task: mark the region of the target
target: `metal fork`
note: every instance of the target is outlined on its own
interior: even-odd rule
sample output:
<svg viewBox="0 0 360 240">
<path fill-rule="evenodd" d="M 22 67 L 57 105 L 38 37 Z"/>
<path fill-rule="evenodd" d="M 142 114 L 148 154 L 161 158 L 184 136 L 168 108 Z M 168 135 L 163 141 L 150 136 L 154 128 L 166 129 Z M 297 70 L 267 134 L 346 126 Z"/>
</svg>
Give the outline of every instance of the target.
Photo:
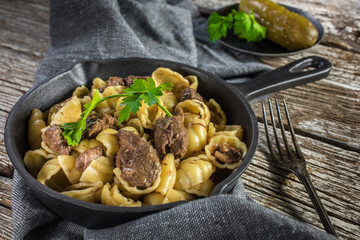
<svg viewBox="0 0 360 240">
<path fill-rule="evenodd" d="M 268 127 L 264 102 L 262 102 L 263 115 L 266 135 L 270 153 L 276 164 L 282 169 L 289 170 L 295 174 L 304 185 L 326 231 L 327 232 L 337 237 L 335 230 L 321 201 L 310 179 L 310 175 L 308 173 L 306 169 L 306 164 L 305 159 L 301 151 L 298 143 L 296 139 L 295 134 L 293 129 L 288 111 L 285 100 L 283 102 L 289 128 L 296 153 L 291 149 L 288 143 L 285 133 L 284 125 L 282 120 L 281 115 L 279 104 L 276 99 L 276 107 L 282 136 L 287 153 L 286 154 L 280 144 L 279 138 L 276 130 L 276 126 L 271 102 L 269 99 L 268 101 L 271 119 L 275 140 L 278 150 L 279 154 L 275 153 L 275 151 L 271 143 L 269 131 Z"/>
</svg>

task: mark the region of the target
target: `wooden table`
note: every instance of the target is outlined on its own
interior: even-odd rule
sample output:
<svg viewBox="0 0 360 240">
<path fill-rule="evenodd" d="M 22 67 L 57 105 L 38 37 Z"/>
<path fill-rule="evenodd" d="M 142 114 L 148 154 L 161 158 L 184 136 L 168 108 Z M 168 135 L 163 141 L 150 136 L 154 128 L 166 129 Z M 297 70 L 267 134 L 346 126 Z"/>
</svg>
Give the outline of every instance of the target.
<svg viewBox="0 0 360 240">
<path fill-rule="evenodd" d="M 308 164 L 308 169 L 315 186 L 341 239 L 360 239 L 360 87 L 360 5 L 358 0 L 347 0 L 343 1 L 333 0 L 324 1 L 320 0 L 282 0 L 281 3 L 295 6 L 309 12 L 321 21 L 325 29 L 326 34 L 321 44 L 303 53 L 287 57 L 270 58 L 262 57 L 258 59 L 274 67 L 278 67 L 305 56 L 316 55 L 329 59 L 333 65 L 330 76 L 323 80 L 279 92 L 273 95 L 274 98 L 286 99 L 288 104 L 297 136 Z M 11 189 L 13 168 L 7 155 L 4 144 L 4 129 L 7 116 L 18 99 L 32 86 L 36 67 L 45 55 L 50 43 L 49 32 L 49 6 L 47 1 L 35 0 L 22 1 L 18 0 L 10 1 L 0 0 L 0 132 L 0 239 L 10 239 L 12 235 Z M 264 132 L 260 103 L 253 103 L 252 107 L 258 116 L 260 133 L 258 149 L 250 166 L 242 176 L 247 193 L 260 204 L 309 224 L 316 228 L 323 229 L 319 219 L 303 186 L 294 175 L 277 169 L 269 158 Z M 236 2 L 232 0 L 194 0 L 196 5 L 215 8 Z"/>
</svg>

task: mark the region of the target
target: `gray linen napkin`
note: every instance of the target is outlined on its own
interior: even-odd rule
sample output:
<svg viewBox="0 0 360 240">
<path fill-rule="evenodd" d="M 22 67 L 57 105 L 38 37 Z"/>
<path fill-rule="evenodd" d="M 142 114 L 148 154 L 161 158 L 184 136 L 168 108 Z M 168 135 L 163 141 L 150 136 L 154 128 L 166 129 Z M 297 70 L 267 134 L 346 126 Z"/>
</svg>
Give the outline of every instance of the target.
<svg viewBox="0 0 360 240">
<path fill-rule="evenodd" d="M 38 84 L 82 61 L 112 59 L 120 57 L 141 57 L 166 59 L 193 65 L 223 77 L 243 77 L 266 70 L 271 68 L 256 61 L 253 57 L 228 50 L 217 44 L 210 44 L 207 39 L 206 19 L 201 17 L 192 3 L 186 0 L 134 0 L 74 1 L 68 0 L 58 1 L 52 0 L 51 5 L 51 46 L 45 58 L 41 63 L 36 73 L 35 84 Z M 159 239 L 171 238 L 188 239 L 324 239 L 332 237 L 307 225 L 258 205 L 245 194 L 241 180 L 239 180 L 231 194 L 221 195 L 193 201 L 165 211 L 113 227 L 99 230 L 91 230 L 72 223 L 54 214 L 38 201 L 15 170 L 12 195 L 13 211 L 14 239 Z"/>
</svg>

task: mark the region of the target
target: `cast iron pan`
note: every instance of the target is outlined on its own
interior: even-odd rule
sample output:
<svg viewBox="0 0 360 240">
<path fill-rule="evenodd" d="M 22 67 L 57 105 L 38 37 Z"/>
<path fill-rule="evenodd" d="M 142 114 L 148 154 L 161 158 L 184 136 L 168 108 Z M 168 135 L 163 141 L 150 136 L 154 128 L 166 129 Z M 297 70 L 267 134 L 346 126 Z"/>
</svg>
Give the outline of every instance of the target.
<svg viewBox="0 0 360 240">
<path fill-rule="evenodd" d="M 240 39 L 232 33 L 232 30 L 228 31 L 228 33 L 226 37 L 220 39 L 219 42 L 225 46 L 235 50 L 254 55 L 261 56 L 272 56 L 270 57 L 285 56 L 295 54 L 309 49 L 320 43 L 324 35 L 324 30 L 320 22 L 312 15 L 297 8 L 281 4 L 279 4 L 289 10 L 307 18 L 318 30 L 318 38 L 314 45 L 308 48 L 300 50 L 293 50 L 287 49 L 267 39 L 265 39 L 259 42 L 248 42 L 244 39 Z M 226 6 L 216 10 L 221 16 L 225 16 L 229 13 L 234 9 L 238 10 L 238 4 L 231 4 L 233 5 Z M 199 8 L 200 13 L 204 15 L 210 15 L 214 10 L 202 8 Z"/>
<path fill-rule="evenodd" d="M 248 101 L 265 94 L 324 78 L 329 74 L 332 65 L 327 60 L 319 57 L 307 57 L 270 72 L 250 81 L 233 85 L 227 83 L 222 79 L 208 72 L 183 64 L 163 60 L 135 58 L 119 59 L 99 63 L 93 62 L 88 62 L 76 64 L 71 69 L 28 91 L 16 104 L 8 117 L 5 129 L 5 142 L 7 151 L 13 165 L 29 187 L 41 202 L 58 215 L 80 225 L 92 228 L 100 228 L 112 226 L 150 214 L 174 207 L 185 202 L 177 202 L 163 205 L 140 207 L 115 207 L 85 202 L 68 197 L 42 185 L 33 177 L 29 174 L 24 165 L 23 160 L 24 154 L 29 148 L 27 140 L 27 127 L 30 114 L 33 108 L 38 108 L 43 111 L 55 104 L 70 97 L 76 86 L 83 85 L 90 87 L 93 78 L 98 77 L 106 79 L 110 76 L 149 75 L 158 67 L 167 67 L 183 75 L 196 75 L 199 80 L 199 93 L 207 99 L 212 98 L 219 102 L 227 115 L 229 124 L 241 124 L 245 130 L 244 141 L 248 148 L 248 152 L 242 164 L 229 175 L 226 179 L 219 183 L 213 191 L 212 195 L 228 193 L 233 187 L 236 181 L 249 164 L 256 150 L 258 135 L 257 120 L 250 106 Z M 312 70 L 306 71 L 301 70 L 312 66 Z"/>
</svg>

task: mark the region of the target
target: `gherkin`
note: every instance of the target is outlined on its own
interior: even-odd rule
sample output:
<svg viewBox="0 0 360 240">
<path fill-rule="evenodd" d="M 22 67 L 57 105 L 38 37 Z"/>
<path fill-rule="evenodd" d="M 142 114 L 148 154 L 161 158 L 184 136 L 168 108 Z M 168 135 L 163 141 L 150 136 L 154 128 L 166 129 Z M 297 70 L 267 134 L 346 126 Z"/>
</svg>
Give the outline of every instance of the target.
<svg viewBox="0 0 360 240">
<path fill-rule="evenodd" d="M 288 10 L 281 6 L 269 0 L 241 0 L 239 6 L 239 10 L 248 13 L 253 10 L 256 20 L 262 25 L 267 27 L 267 38 L 272 41 L 282 46 L 282 47 L 295 50 L 304 49 L 314 45 L 318 37 L 318 32 L 315 26 L 306 18 Z"/>
</svg>

